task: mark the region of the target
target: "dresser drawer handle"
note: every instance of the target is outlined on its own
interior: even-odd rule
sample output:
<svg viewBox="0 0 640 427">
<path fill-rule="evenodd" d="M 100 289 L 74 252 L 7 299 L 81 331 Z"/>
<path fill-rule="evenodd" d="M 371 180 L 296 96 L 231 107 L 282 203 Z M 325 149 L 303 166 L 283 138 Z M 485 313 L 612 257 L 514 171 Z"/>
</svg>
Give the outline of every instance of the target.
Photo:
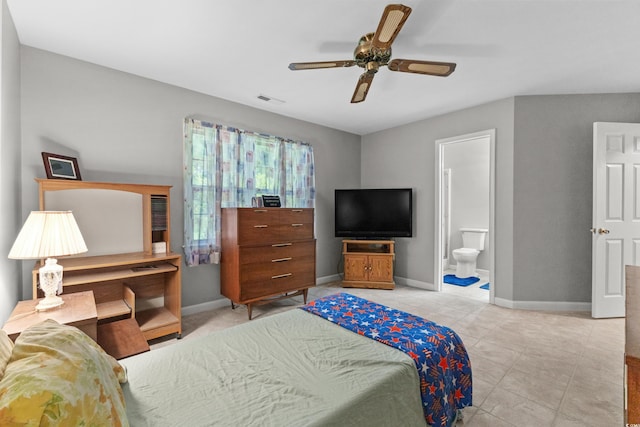
<svg viewBox="0 0 640 427">
<path fill-rule="evenodd" d="M 292 212 L 297 213 L 301 213 L 302 211 L 302 209 L 292 209 Z"/>
<path fill-rule="evenodd" d="M 275 275 L 277 276 L 272 276 L 272 279 L 276 279 L 283 278 L 287 277 L 292 276 L 292 273 L 285 273 L 287 274 Z"/>
<path fill-rule="evenodd" d="M 260 210 L 254 210 L 255 213 L 265 213 L 269 211 L 262 209 L 258 209 Z"/>
<path fill-rule="evenodd" d="M 282 243 L 278 244 L 272 244 L 272 247 L 281 247 L 292 246 L 292 243 Z"/>
<path fill-rule="evenodd" d="M 272 259 L 271 263 L 276 262 L 281 262 L 288 261 L 292 260 L 292 257 L 285 257 L 287 258 L 273 259 Z"/>
<path fill-rule="evenodd" d="M 267 225 L 254 225 L 254 228 L 266 228 L 269 226 Z"/>
<path fill-rule="evenodd" d="M 301 227 L 305 224 L 299 223 L 295 223 L 290 225 L 293 227 Z"/>
</svg>

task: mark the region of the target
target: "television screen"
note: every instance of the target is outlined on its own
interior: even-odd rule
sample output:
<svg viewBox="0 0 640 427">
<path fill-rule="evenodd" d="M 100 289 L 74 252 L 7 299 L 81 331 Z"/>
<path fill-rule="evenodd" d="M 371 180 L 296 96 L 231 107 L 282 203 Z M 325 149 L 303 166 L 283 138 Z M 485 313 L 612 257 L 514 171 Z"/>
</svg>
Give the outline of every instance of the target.
<svg viewBox="0 0 640 427">
<path fill-rule="evenodd" d="M 335 189 L 335 237 L 371 238 L 412 237 L 412 189 L 408 188 L 400 189 Z"/>
</svg>

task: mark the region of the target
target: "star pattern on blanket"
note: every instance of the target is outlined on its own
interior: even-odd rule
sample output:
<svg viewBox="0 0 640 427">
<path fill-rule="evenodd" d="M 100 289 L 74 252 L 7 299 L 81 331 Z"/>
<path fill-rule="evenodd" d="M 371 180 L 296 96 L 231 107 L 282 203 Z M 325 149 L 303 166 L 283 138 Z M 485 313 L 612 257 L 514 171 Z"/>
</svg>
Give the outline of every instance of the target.
<svg viewBox="0 0 640 427">
<path fill-rule="evenodd" d="M 463 343 L 459 336 L 451 329 L 420 317 L 357 297 L 347 293 L 339 293 L 317 299 L 300 308 L 326 319 L 358 334 L 362 335 L 402 351 L 414 360 L 420 380 L 420 389 L 425 417 L 428 424 L 437 427 L 450 427 L 455 420 L 457 411 L 472 404 L 472 378 L 470 361 Z"/>
</svg>

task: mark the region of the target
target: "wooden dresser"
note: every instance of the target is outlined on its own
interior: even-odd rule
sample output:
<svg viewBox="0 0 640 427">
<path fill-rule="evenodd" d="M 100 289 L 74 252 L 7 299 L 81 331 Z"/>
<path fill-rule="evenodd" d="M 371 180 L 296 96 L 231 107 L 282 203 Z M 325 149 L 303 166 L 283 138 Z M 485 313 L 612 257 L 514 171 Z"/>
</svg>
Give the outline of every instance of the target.
<svg viewBox="0 0 640 427">
<path fill-rule="evenodd" d="M 314 212 L 312 208 L 223 208 L 222 216 L 221 293 L 232 301 L 232 308 L 235 304 L 247 304 L 249 319 L 252 315 L 252 306 L 267 303 L 277 299 L 303 295 L 306 304 L 308 288 L 315 286 L 316 273 L 315 265 Z"/>
</svg>

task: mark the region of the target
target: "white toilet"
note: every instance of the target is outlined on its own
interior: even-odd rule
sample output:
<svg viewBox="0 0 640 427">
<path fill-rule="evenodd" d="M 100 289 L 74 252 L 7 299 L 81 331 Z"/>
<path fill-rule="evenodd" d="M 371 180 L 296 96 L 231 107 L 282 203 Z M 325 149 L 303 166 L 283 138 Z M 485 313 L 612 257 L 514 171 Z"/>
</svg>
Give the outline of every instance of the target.
<svg viewBox="0 0 640 427">
<path fill-rule="evenodd" d="M 477 277 L 476 268 L 476 263 L 478 255 L 485 248 L 485 238 L 488 232 L 488 229 L 468 228 L 461 228 L 462 238 L 464 247 L 452 251 L 453 256 L 456 261 L 456 277 L 460 278 Z"/>
</svg>

